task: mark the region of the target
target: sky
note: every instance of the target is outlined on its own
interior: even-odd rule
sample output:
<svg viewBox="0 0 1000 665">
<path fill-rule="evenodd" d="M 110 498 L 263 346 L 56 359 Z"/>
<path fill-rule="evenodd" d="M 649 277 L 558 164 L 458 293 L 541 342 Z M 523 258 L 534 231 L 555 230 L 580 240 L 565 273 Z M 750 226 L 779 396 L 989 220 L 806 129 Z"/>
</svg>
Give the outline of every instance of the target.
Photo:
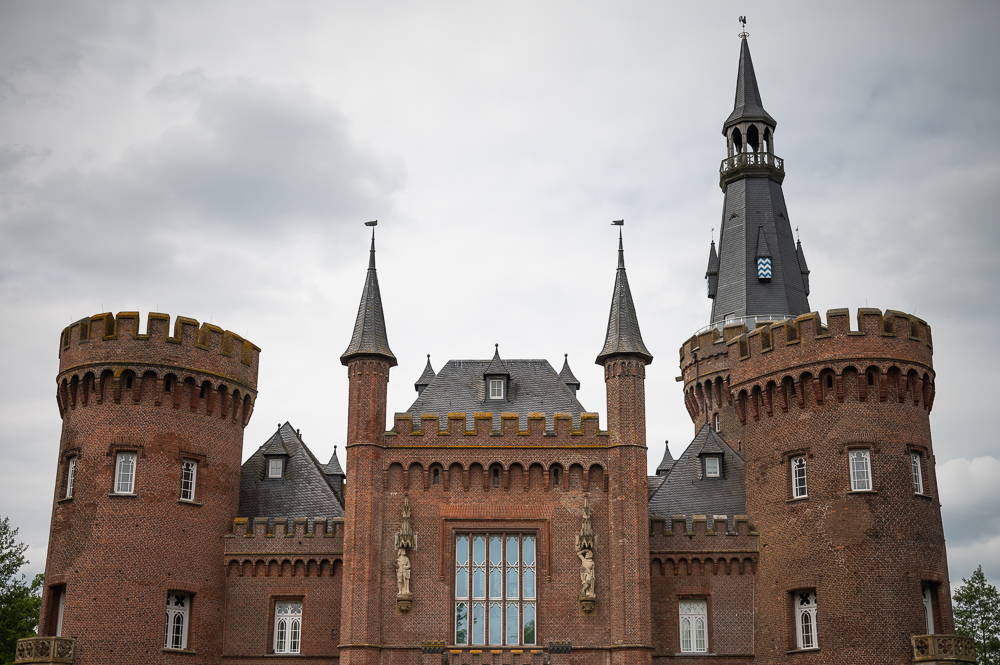
<svg viewBox="0 0 1000 665">
<path fill-rule="evenodd" d="M 6 461 L 0 508 L 28 545 L 29 573 L 43 570 L 61 425 L 54 396 L 59 333 L 69 323 L 99 312 L 156 311 L 208 321 L 245 336 L 262 348 L 257 405 L 245 435 L 245 458 L 288 420 L 323 460 L 346 438 L 347 377 L 338 359 L 350 340 L 368 260 L 369 220 L 378 218 L 377 261 L 389 341 L 400 364 L 390 373 L 389 414 L 408 409 L 428 352 L 436 370 L 448 359 L 491 357 L 495 342 L 506 358 L 546 358 L 558 369 L 565 353 L 582 386 L 578 398 L 606 424 L 603 370 L 593 362 L 603 344 L 617 258 L 617 230 L 608 222 L 623 218 L 626 265 L 644 339 L 655 358 L 645 378 L 649 468 L 656 468 L 667 440 L 676 458 L 694 435 L 678 382 L 677 350 L 711 315 L 703 281 L 710 239 L 720 223 L 719 161 L 726 155 L 721 125 L 732 109 L 740 46 L 738 16 L 744 15 L 764 106 L 778 122 L 773 145 L 785 162 L 784 195 L 809 263 L 812 309 L 875 307 L 913 312 L 933 326 L 937 392 L 931 423 L 953 584 L 981 565 L 992 583 L 1000 582 L 1000 451 L 989 404 L 1000 369 L 1000 223 L 1000 133 L 997 129 L 1000 4 L 989 2 L 693 3 L 599 2 L 56 2 L 40 0 L 0 3 L 0 313 L 0 448 Z"/>
</svg>

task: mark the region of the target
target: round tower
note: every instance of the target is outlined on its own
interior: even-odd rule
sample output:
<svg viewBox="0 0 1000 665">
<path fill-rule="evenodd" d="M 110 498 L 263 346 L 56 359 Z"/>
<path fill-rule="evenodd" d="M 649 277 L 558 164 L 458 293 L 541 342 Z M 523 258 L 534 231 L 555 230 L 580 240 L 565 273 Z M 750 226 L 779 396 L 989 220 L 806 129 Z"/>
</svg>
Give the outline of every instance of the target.
<svg viewBox="0 0 1000 665">
<path fill-rule="evenodd" d="M 953 632 L 947 565 L 929 421 L 934 395 L 931 329 L 923 320 L 898 312 L 863 309 L 858 312 L 858 327 L 851 331 L 848 310 L 829 310 L 825 327 L 816 313 L 756 329 L 727 341 L 728 386 L 746 464 L 746 508 L 751 521 L 761 533 L 757 585 L 756 657 L 764 663 L 787 662 L 788 653 L 816 649 L 809 663 L 912 663 L 911 636 Z"/>
<path fill-rule="evenodd" d="M 56 489 L 48 550 L 40 634 L 75 638 L 74 664 L 164 663 L 179 651 L 193 655 L 196 662 L 220 662 L 223 625 L 224 579 L 222 534 L 227 532 L 238 509 L 243 431 L 250 418 L 256 396 L 259 348 L 234 333 L 179 316 L 170 335 L 169 315 L 150 313 L 146 332 L 140 335 L 138 312 L 87 317 L 66 328 L 61 335 L 57 401 L 62 421 Z"/>
</svg>

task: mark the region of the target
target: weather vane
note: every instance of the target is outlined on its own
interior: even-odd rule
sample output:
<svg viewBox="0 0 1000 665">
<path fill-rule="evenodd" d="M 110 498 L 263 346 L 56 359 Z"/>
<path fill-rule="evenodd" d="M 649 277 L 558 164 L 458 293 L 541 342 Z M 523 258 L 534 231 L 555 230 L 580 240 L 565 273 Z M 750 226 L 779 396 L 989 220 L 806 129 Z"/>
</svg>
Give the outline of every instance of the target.
<svg viewBox="0 0 1000 665">
<path fill-rule="evenodd" d="M 746 31 L 746 16 L 740 16 L 739 21 L 742 25 L 743 30 L 738 36 L 742 38 L 742 39 L 746 39 L 750 34 Z"/>
<path fill-rule="evenodd" d="M 714 225 L 711 230 L 711 238 L 713 244 L 714 242 Z"/>
</svg>

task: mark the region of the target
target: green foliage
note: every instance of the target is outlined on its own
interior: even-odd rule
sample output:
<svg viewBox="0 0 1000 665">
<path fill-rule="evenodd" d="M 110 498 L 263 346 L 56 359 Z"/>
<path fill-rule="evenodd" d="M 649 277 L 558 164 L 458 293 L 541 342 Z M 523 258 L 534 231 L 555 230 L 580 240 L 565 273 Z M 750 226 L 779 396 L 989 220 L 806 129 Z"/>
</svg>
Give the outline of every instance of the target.
<svg viewBox="0 0 1000 665">
<path fill-rule="evenodd" d="M 43 583 L 43 576 L 39 573 L 29 583 L 24 574 L 18 575 L 19 570 L 28 562 L 23 555 L 28 546 L 15 540 L 19 529 L 9 527 L 9 519 L 5 517 L 0 522 L 0 663 L 13 663 L 17 639 L 33 636 L 38 623 Z"/>
<path fill-rule="evenodd" d="M 1000 596 L 996 587 L 987 583 L 980 564 L 969 580 L 963 578 L 962 583 L 953 596 L 956 633 L 974 638 L 979 665 L 1000 665 Z"/>
</svg>

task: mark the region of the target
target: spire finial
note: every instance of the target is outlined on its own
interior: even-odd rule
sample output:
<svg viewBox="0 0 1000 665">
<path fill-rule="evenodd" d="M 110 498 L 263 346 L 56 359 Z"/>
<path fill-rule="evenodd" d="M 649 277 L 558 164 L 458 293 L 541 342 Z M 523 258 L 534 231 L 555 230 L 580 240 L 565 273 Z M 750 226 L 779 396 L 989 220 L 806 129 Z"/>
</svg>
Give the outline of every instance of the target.
<svg viewBox="0 0 1000 665">
<path fill-rule="evenodd" d="M 741 39 L 745 39 L 750 35 L 746 30 L 746 16 L 740 16 L 739 21 L 742 25 L 743 31 L 738 35 Z"/>
<path fill-rule="evenodd" d="M 711 227 L 711 241 L 713 245 L 714 243 L 714 227 L 715 226 Z"/>
<path fill-rule="evenodd" d="M 618 268 L 624 268 L 623 244 L 622 237 L 622 228 L 624 224 L 624 219 L 620 220 L 615 220 L 610 223 L 613 225 L 619 226 L 619 253 Z"/>
<path fill-rule="evenodd" d="M 366 222 L 365 221 L 365 225 L 372 227 L 372 238 L 371 243 L 370 256 L 369 269 L 375 268 L 375 226 L 377 226 L 377 220 Z"/>
</svg>

